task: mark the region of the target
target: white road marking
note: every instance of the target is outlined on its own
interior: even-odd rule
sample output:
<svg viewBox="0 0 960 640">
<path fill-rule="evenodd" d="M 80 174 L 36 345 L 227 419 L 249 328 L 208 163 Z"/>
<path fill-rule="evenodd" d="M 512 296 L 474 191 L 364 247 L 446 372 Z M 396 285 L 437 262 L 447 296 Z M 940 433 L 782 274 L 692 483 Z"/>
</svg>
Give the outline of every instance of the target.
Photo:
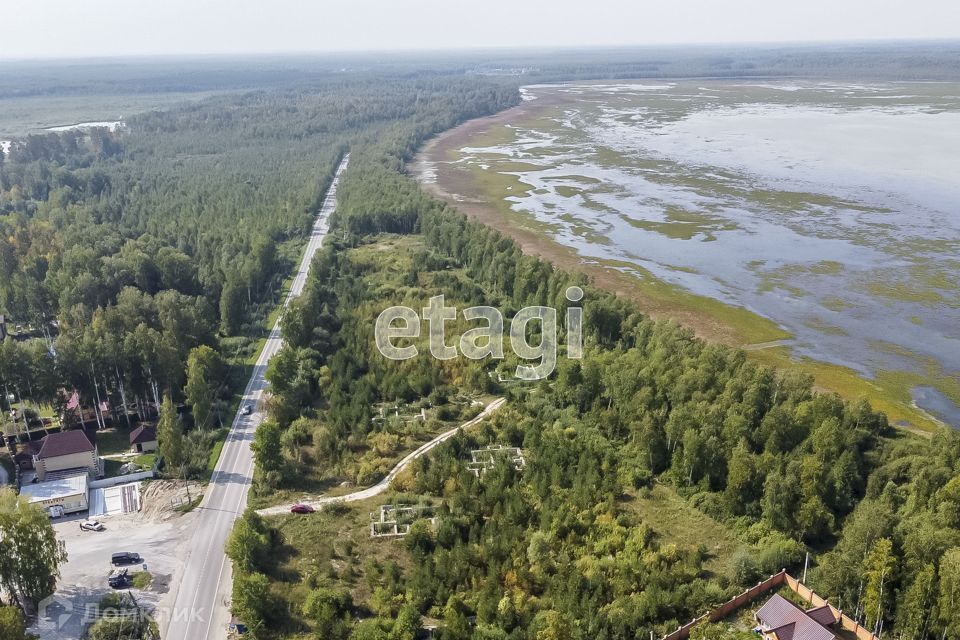
<svg viewBox="0 0 960 640">
<path fill-rule="evenodd" d="M 231 586 L 222 580 L 227 569 L 224 547 L 234 521 L 244 510 L 253 470 L 253 460 L 250 444 L 256 427 L 263 419 L 259 411 L 247 416 L 238 410 L 208 487 L 200 506 L 190 541 L 190 556 L 186 560 L 182 578 L 179 583 L 172 610 L 161 615 L 162 636 L 169 640 L 221 640 L 227 637 L 228 613 L 223 601 L 229 596 Z M 283 307 L 303 292 L 311 263 L 329 229 L 329 217 L 335 211 L 337 186 L 349 159 L 349 154 L 342 161 L 320 208 L 297 273 Z M 278 319 L 267 338 L 245 390 L 241 406 L 252 402 L 256 407 L 267 386 L 264 376 L 268 361 L 282 346 Z M 216 558 L 220 559 L 219 568 L 215 569 Z"/>
</svg>

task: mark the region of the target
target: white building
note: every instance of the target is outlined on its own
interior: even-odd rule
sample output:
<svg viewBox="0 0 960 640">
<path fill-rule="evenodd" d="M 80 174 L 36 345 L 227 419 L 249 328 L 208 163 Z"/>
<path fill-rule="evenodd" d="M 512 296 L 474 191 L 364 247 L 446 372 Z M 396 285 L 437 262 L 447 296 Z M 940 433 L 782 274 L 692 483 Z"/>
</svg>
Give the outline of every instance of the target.
<svg viewBox="0 0 960 640">
<path fill-rule="evenodd" d="M 81 474 L 48 481 L 28 484 L 21 487 L 20 495 L 26 498 L 30 504 L 38 504 L 47 510 L 51 518 L 55 518 L 74 513 L 88 510 L 88 475 Z"/>
</svg>

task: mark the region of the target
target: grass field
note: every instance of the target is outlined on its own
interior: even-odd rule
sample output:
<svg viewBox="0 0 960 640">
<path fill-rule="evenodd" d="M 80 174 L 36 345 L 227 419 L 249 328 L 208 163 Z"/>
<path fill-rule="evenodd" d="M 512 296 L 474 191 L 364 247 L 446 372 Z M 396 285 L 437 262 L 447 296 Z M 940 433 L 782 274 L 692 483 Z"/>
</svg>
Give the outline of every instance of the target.
<svg viewBox="0 0 960 640">
<path fill-rule="evenodd" d="M 0 138 L 4 140 L 41 132 L 50 127 L 74 124 L 84 122 L 114 121 L 142 112 L 168 107 L 175 104 L 202 99 L 216 94 L 210 92 L 174 93 L 74 96 L 50 96 L 0 99 Z"/>
<path fill-rule="evenodd" d="M 630 492 L 620 506 L 628 512 L 636 515 L 655 532 L 661 544 L 672 544 L 697 547 L 702 544 L 706 545 L 709 557 L 704 566 L 712 574 L 733 580 L 732 558 L 737 549 L 744 546 L 728 528 L 692 506 L 671 488 L 662 484 L 657 484 L 648 492 Z"/>
<path fill-rule="evenodd" d="M 130 446 L 129 437 L 130 431 L 124 427 L 115 426 L 109 429 L 98 431 L 96 436 L 97 440 L 97 448 L 100 455 L 112 455 L 130 452 Z"/>
<path fill-rule="evenodd" d="M 146 589 L 153 583 L 153 575 L 146 571 L 140 571 L 131 575 L 133 588 L 142 590 Z"/>
<path fill-rule="evenodd" d="M 400 540 L 387 538 L 371 538 L 369 534 L 370 513 L 390 501 L 388 497 L 381 496 L 370 500 L 338 505 L 331 511 L 322 511 L 308 515 L 287 515 L 270 518 L 269 523 L 278 529 L 285 542 L 277 557 L 277 568 L 271 576 L 272 590 L 288 602 L 292 617 L 288 625 L 288 631 L 305 631 L 309 624 L 298 613 L 312 585 L 335 584 L 350 591 L 355 602 L 368 602 L 372 595 L 376 577 L 392 563 L 404 570 L 410 562 Z"/>
</svg>

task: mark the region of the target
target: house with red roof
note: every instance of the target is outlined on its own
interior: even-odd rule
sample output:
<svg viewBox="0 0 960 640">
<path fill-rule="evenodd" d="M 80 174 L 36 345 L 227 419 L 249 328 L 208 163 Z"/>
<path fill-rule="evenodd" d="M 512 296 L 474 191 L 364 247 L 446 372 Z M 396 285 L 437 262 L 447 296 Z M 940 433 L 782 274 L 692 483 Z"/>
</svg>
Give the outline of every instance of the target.
<svg viewBox="0 0 960 640">
<path fill-rule="evenodd" d="M 32 445 L 33 464 L 38 480 L 42 482 L 51 474 L 61 476 L 84 474 L 96 477 L 102 474 L 97 447 L 83 430 L 75 429 L 47 435 L 38 443 Z"/>
<path fill-rule="evenodd" d="M 158 450 L 158 444 L 156 430 L 155 426 L 141 425 L 131 432 L 129 439 L 132 451 L 139 453 L 144 453 Z"/>
<path fill-rule="evenodd" d="M 769 640 L 836 640 L 836 633 L 830 628 L 837 624 L 838 620 L 830 607 L 826 605 L 806 610 L 802 609 L 776 593 L 754 614 L 759 626 L 758 630 Z"/>
</svg>

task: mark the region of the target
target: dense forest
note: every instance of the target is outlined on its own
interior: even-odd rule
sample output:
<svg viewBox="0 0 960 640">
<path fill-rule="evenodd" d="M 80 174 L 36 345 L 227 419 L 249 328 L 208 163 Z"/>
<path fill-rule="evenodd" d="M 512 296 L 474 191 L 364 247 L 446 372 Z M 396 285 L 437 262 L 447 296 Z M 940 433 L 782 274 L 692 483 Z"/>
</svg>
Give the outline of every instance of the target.
<svg viewBox="0 0 960 640">
<path fill-rule="evenodd" d="M 429 198 L 400 171 L 410 146 L 392 140 L 355 149 L 341 188 L 333 241 L 316 258 L 307 292 L 283 322 L 287 345 L 271 365 L 272 419 L 258 435 L 256 488 L 266 494 L 302 476 L 304 464 L 336 469 L 379 434 L 394 435 L 396 427 L 370 419 L 375 404 L 423 400 L 442 405 L 458 392 L 506 394 L 512 402 L 488 427 L 447 442 L 394 484 L 398 499 L 435 507 L 435 527 L 416 525 L 402 543 L 406 556 L 361 562 L 349 546 L 310 554 L 311 576 L 298 576 L 282 558 L 305 542 L 300 527 L 247 514 L 229 550 L 241 569 L 235 585 L 234 608 L 253 624 L 258 637 L 282 637 L 309 629 L 325 638 L 412 638 L 422 616 L 440 621 L 439 638 L 632 638 L 670 629 L 780 568 L 800 568 L 808 550 L 814 557 L 809 583 L 867 626 L 911 638 L 958 638 L 960 590 L 960 435 L 946 428 L 929 440 L 898 432 L 865 403 L 815 392 L 811 378 L 791 371 L 773 371 L 749 361 L 743 352 L 703 342 L 675 323 L 652 321 L 627 302 L 588 286 L 584 303 L 586 352 L 582 361 L 563 359 L 554 378 L 526 386 L 500 382 L 516 362 L 433 361 L 426 355 L 398 364 L 376 353 L 371 329 L 378 310 L 397 303 L 419 308 L 439 290 L 458 303 L 497 305 L 507 318 L 525 304 L 565 306 L 564 289 L 583 280 L 523 254 L 512 241 Z M 710 569 L 709 544 L 679 546 L 659 539 L 630 506 L 632 499 L 664 484 L 695 508 L 722 523 L 740 543 L 727 573 Z M 505 464 L 479 477 L 464 468 L 470 450 L 492 443 L 521 447 L 529 461 L 522 473 Z M 375 259 L 389 247 L 393 260 Z"/>
<path fill-rule="evenodd" d="M 305 88 L 228 95 L 128 119 L 123 128 L 32 135 L 14 142 L 0 165 L 0 310 L 12 335 L 0 348 L 0 387 L 5 407 L 11 394 L 33 427 L 38 426 L 39 406 L 53 406 L 59 415 L 70 391 L 76 389 L 84 405 L 136 406 L 140 414 L 155 412 L 165 394 L 195 404 L 185 388 L 193 387 L 220 419 L 262 334 L 265 320 L 278 301 L 282 283 L 298 256 L 315 211 L 338 162 L 349 145 L 373 139 L 389 139 L 398 122 L 417 134 L 406 144 L 471 117 L 498 110 L 517 100 L 516 89 L 485 81 L 425 78 L 407 80 L 360 76 Z M 188 384 L 188 360 L 201 347 L 211 347 L 228 366 L 197 367 L 200 379 Z M 195 466 L 203 468 L 203 444 Z"/>
</svg>

